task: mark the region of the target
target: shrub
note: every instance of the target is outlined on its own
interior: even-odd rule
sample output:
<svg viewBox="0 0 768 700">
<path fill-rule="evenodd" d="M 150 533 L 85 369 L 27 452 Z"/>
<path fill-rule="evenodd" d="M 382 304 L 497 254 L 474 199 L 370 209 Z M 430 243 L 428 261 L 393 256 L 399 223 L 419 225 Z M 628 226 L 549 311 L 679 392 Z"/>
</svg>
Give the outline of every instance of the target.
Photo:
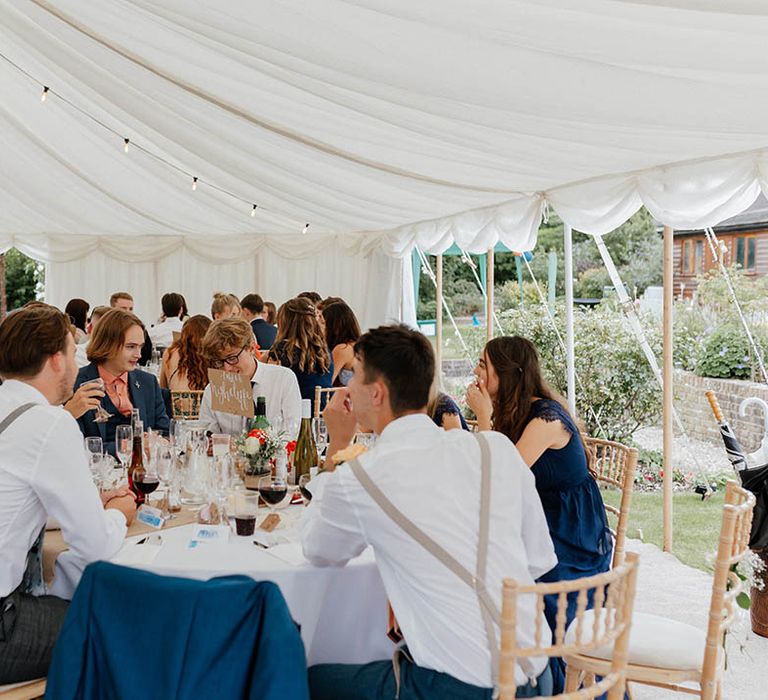
<svg viewBox="0 0 768 700">
<path fill-rule="evenodd" d="M 719 378 L 751 379 L 757 374 L 757 365 L 745 332 L 741 325 L 728 324 L 717 329 L 705 339 L 695 371 L 701 376 Z M 752 329 L 753 336 L 764 357 L 768 343 L 764 332 Z"/>
<path fill-rule="evenodd" d="M 703 350 L 708 325 L 700 308 L 696 305 L 691 306 L 683 302 L 675 303 L 673 325 L 673 352 L 674 362 L 689 371 L 694 371 Z"/>
<path fill-rule="evenodd" d="M 611 280 L 605 266 L 586 269 L 579 277 L 574 286 L 574 292 L 576 296 L 590 298 L 603 298 L 603 286 L 611 286 Z"/>
</svg>

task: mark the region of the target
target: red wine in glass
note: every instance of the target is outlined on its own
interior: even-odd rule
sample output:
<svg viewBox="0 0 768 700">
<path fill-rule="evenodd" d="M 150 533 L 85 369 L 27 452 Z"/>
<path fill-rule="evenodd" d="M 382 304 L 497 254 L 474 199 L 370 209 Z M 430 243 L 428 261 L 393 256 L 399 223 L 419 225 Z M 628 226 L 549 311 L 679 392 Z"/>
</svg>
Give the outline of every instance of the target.
<svg viewBox="0 0 768 700">
<path fill-rule="evenodd" d="M 154 475 L 148 475 L 138 473 L 140 474 L 134 474 L 133 481 L 133 485 L 136 491 L 140 493 L 142 502 L 146 502 L 146 497 L 157 489 L 159 484 L 159 478 Z"/>
<path fill-rule="evenodd" d="M 244 515 L 235 515 L 236 532 L 238 536 L 250 536 L 254 534 L 255 530 L 256 514 L 246 514 Z"/>
<path fill-rule="evenodd" d="M 259 493 L 261 497 L 269 506 L 273 507 L 282 501 L 285 497 L 287 493 L 287 485 L 283 484 L 269 484 L 271 485 L 259 486 Z"/>
<path fill-rule="evenodd" d="M 304 500 L 305 504 L 308 504 L 312 499 L 312 495 L 310 491 L 304 486 L 300 484 L 299 489 L 301 494 Z"/>
</svg>

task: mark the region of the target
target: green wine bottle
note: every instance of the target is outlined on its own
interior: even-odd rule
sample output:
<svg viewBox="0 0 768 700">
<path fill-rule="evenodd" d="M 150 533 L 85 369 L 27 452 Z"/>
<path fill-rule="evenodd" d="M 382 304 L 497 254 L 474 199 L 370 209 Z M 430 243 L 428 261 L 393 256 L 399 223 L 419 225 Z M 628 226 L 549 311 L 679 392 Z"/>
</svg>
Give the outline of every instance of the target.
<svg viewBox="0 0 768 700">
<path fill-rule="evenodd" d="M 270 428 L 270 424 L 266 416 L 266 397 L 262 396 L 257 396 L 255 414 L 251 421 L 249 430 L 258 429 L 266 430 Z"/>
<path fill-rule="evenodd" d="M 297 484 L 302 475 L 309 474 L 311 469 L 318 466 L 318 455 L 312 429 L 311 410 L 311 401 L 305 398 L 302 402 L 302 418 L 294 456 L 294 477 Z"/>
</svg>

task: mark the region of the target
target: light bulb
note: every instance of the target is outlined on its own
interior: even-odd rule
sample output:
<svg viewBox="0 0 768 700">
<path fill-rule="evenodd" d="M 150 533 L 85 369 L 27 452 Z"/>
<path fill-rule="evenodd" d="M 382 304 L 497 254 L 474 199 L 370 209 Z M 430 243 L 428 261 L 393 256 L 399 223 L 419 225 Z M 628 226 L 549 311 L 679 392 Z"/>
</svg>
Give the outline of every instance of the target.
<svg viewBox="0 0 768 700">
<path fill-rule="evenodd" d="M 255 217 L 257 208 L 257 204 L 253 204 L 251 212 L 251 217 Z"/>
<path fill-rule="evenodd" d="M 129 149 L 129 145 L 130 141 L 128 138 L 124 138 L 124 152 L 127 153 L 128 153 Z"/>
<path fill-rule="evenodd" d="M 44 86 L 43 89 L 41 96 L 41 102 L 45 102 L 46 100 L 49 89 L 47 86 Z"/>
<path fill-rule="evenodd" d="M 198 177 L 193 177 L 192 188 L 192 189 L 194 192 L 197 188 Z"/>
<path fill-rule="evenodd" d="M 302 234 L 306 234 L 310 225 L 309 223 L 306 223 L 303 229 Z"/>
</svg>

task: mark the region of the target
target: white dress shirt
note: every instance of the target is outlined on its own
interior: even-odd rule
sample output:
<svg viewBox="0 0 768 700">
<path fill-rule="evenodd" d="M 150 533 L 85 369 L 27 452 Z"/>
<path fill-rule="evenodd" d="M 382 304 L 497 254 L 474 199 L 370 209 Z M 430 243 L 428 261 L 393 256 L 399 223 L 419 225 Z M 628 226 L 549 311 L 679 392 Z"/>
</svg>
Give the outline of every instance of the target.
<svg viewBox="0 0 768 700">
<path fill-rule="evenodd" d="M 60 406 L 52 406 L 38 390 L 23 382 L 8 379 L 0 388 L 0 421 L 25 402 L 38 404 L 19 417 L 0 435 L 0 597 L 10 594 L 22 581 L 27 554 L 49 516 L 60 524 L 69 551 L 58 558 L 78 563 L 80 570 L 93 561 L 112 557 L 121 548 L 126 532 L 126 520 L 122 513 L 114 509 L 105 510 L 91 476 L 84 447 L 83 437 L 73 417 Z"/>
<path fill-rule="evenodd" d="M 147 330 L 154 347 L 170 347 L 173 341 L 173 332 L 181 332 L 183 324 L 182 320 L 177 317 L 170 317 L 164 321 L 156 324 Z"/>
<path fill-rule="evenodd" d="M 90 339 L 84 343 L 76 345 L 75 357 L 75 361 L 78 367 L 81 368 L 91 363 L 90 362 L 87 357 L 87 349 Z"/>
<path fill-rule="evenodd" d="M 304 556 L 315 565 L 343 565 L 370 545 L 374 551 L 385 589 L 415 663 L 480 687 L 492 687 L 491 654 L 476 592 L 392 521 L 370 497 L 347 465 L 341 465 L 333 473 L 321 473 L 312 482 L 313 498 L 301 521 Z M 423 414 L 399 417 L 383 430 L 374 448 L 359 459 L 364 470 L 398 509 L 472 573 L 476 570 L 480 496 L 480 448 L 476 438 L 464 430 L 444 431 Z M 486 588 L 500 611 L 502 579 L 510 576 L 526 586 L 555 566 L 557 560 L 533 476 L 512 443 L 500 433 L 486 432 L 491 451 L 491 503 Z M 518 638 L 523 644 L 534 643 L 534 601 L 521 599 L 518 611 Z M 544 658 L 533 659 L 531 672 L 538 676 L 545 668 Z M 516 674 L 518 686 L 526 683 L 527 677 L 518 666 Z"/>
<path fill-rule="evenodd" d="M 301 395 L 295 374 L 288 368 L 256 361 L 257 367 L 252 379 L 254 400 L 259 396 L 266 397 L 266 410 L 267 420 L 274 426 L 280 424 L 284 430 L 293 427 L 297 432 L 301 421 Z M 202 429 L 217 433 L 224 433 L 234 436 L 239 436 L 246 430 L 247 418 L 223 412 L 213 411 L 211 403 L 211 390 L 210 385 L 205 388 L 200 408 L 199 425 Z"/>
</svg>

